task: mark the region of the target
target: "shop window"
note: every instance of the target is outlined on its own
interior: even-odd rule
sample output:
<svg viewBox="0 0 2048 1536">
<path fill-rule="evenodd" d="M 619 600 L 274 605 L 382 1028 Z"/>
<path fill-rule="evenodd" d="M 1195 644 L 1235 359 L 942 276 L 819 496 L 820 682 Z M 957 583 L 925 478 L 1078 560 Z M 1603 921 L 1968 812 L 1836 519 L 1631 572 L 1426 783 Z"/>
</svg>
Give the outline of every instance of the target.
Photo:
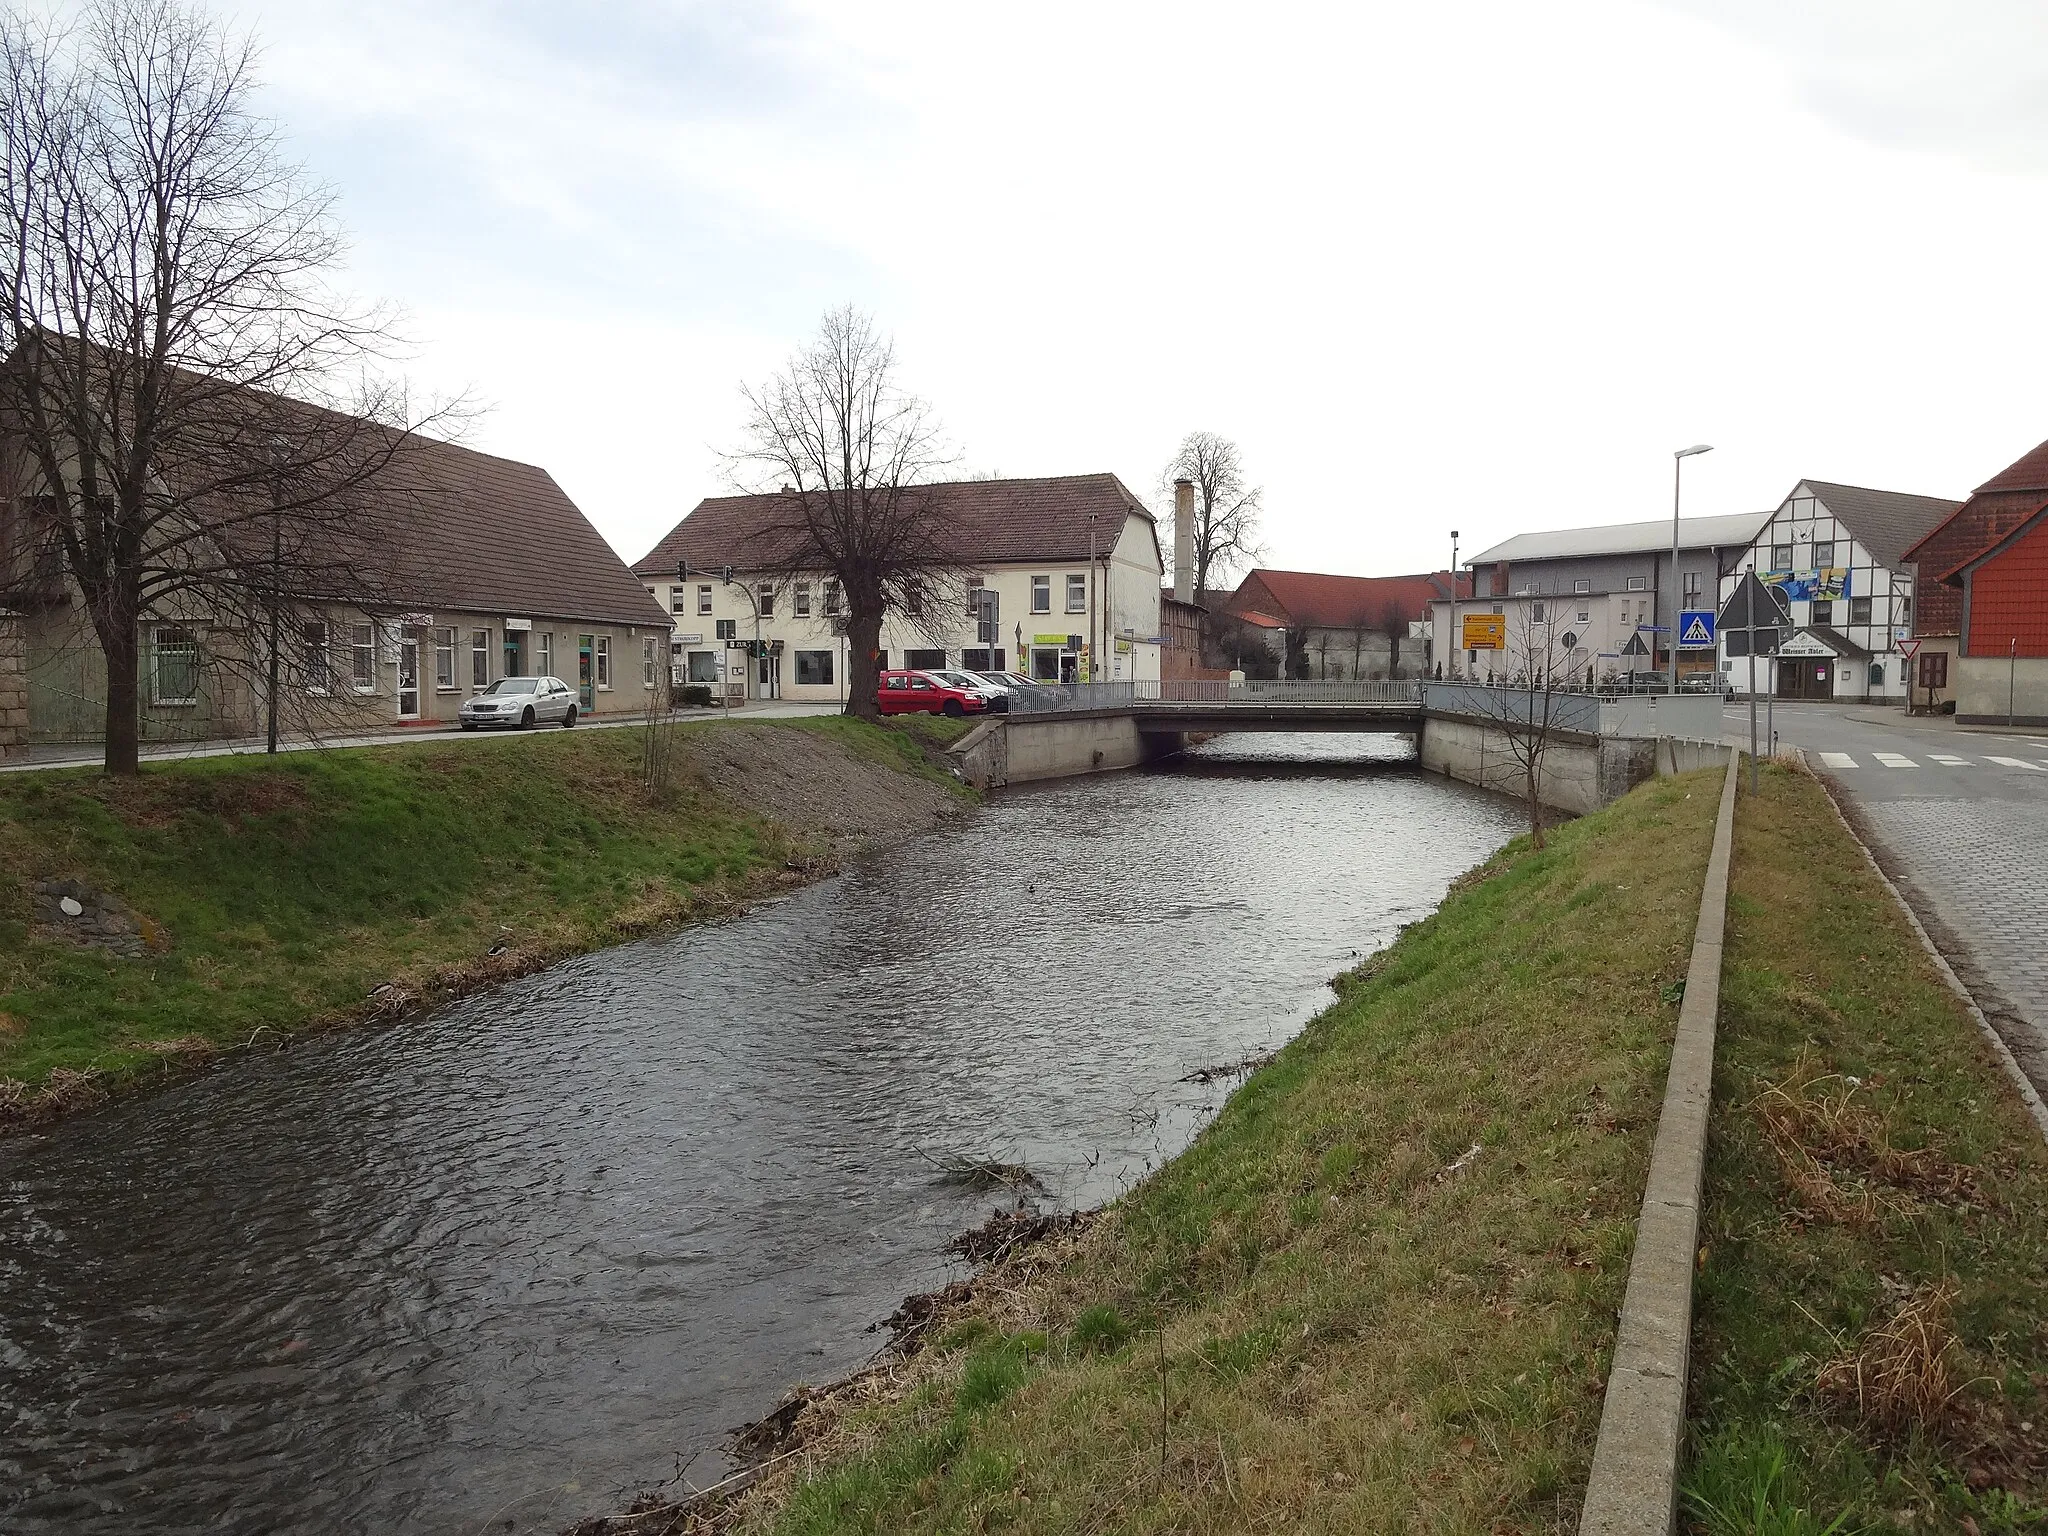
<svg viewBox="0 0 2048 1536">
<path fill-rule="evenodd" d="M 455 668 L 456 632 L 451 626 L 434 629 L 435 683 L 438 689 L 452 689 L 455 685 Z"/>
<path fill-rule="evenodd" d="M 809 617 L 811 613 L 811 591 L 809 582 L 800 581 L 793 584 L 792 611 L 795 617 Z"/>
<path fill-rule="evenodd" d="M 375 691 L 375 626 L 369 622 L 351 625 L 351 680 L 353 689 L 360 694 Z"/>
<path fill-rule="evenodd" d="M 1863 597 L 1850 597 L 1850 623 L 1855 624 L 1868 624 L 1872 622 L 1872 598 L 1865 596 Z"/>
<path fill-rule="evenodd" d="M 480 689 L 488 686 L 490 679 L 489 672 L 491 631 L 479 629 L 471 633 L 471 686 Z"/>
<path fill-rule="evenodd" d="M 1033 575 L 1031 579 L 1031 606 L 1030 611 L 1034 614 L 1049 614 L 1051 610 L 1050 585 L 1050 575 Z"/>
<path fill-rule="evenodd" d="M 1070 614 L 1084 613 L 1087 608 L 1087 577 L 1083 574 L 1067 574 L 1065 581 L 1065 611 Z"/>
<path fill-rule="evenodd" d="M 1055 683 L 1059 681 L 1059 651 L 1049 648 L 1033 648 L 1031 655 L 1031 674 L 1034 680 Z"/>
<path fill-rule="evenodd" d="M 828 650 L 795 651 L 795 682 L 800 685 L 827 686 L 833 684 L 835 652 Z"/>
<path fill-rule="evenodd" d="M 595 641 L 596 682 L 598 687 L 607 689 L 611 688 L 611 678 L 609 640 L 609 636 L 599 636 Z"/>
<path fill-rule="evenodd" d="M 158 626 L 153 634 L 152 699 L 156 705 L 191 705 L 197 703 L 198 683 L 198 651 L 196 638 L 190 629 L 173 626 Z"/>
<path fill-rule="evenodd" d="M 321 622 L 309 622 L 303 626 L 303 659 L 307 691 L 318 694 L 326 693 L 330 685 L 330 670 L 327 649 L 327 626 Z"/>
<path fill-rule="evenodd" d="M 688 655 L 688 680 L 693 683 L 715 683 L 719 676 L 716 651 L 691 651 Z"/>
</svg>

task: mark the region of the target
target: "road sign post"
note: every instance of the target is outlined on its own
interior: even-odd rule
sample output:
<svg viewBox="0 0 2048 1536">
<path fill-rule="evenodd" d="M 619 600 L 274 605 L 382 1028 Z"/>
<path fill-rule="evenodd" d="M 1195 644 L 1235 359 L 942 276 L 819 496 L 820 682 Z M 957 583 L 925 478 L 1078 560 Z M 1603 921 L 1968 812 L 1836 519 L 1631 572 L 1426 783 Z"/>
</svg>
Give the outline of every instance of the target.
<svg viewBox="0 0 2048 1536">
<path fill-rule="evenodd" d="M 1747 657 L 1750 677 L 1749 696 L 1751 748 L 1751 796 L 1758 792 L 1758 735 L 1756 715 L 1756 662 L 1759 657 L 1774 658 L 1782 645 L 1784 629 L 1790 624 L 1789 612 L 1778 595 L 1760 581 L 1753 571 L 1746 572 L 1715 619 L 1722 645 L 1730 658 Z M 1765 733 L 1775 750 L 1774 721 L 1770 702 L 1766 706 Z M 1770 698 L 1774 703 L 1775 687 Z"/>
</svg>

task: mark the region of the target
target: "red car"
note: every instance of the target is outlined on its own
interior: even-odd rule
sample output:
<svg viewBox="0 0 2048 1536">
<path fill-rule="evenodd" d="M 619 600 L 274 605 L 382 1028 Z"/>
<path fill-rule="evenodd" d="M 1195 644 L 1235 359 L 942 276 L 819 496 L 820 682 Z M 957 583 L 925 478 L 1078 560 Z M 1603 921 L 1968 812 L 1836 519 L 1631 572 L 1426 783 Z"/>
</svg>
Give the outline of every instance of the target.
<svg viewBox="0 0 2048 1536">
<path fill-rule="evenodd" d="M 957 717 L 984 713 L 988 707 L 987 695 L 955 686 L 924 671 L 892 670 L 881 673 L 877 697 L 881 714 L 931 713 Z"/>
</svg>

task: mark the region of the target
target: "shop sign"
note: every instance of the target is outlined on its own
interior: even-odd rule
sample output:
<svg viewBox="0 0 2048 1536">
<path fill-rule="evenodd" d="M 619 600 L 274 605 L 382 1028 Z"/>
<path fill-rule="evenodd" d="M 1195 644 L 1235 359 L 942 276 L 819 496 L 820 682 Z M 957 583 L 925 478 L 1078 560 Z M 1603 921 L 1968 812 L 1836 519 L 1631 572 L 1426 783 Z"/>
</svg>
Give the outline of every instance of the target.
<svg viewBox="0 0 2048 1536">
<path fill-rule="evenodd" d="M 530 632 L 533 626 L 530 618 L 508 618 L 504 619 L 504 628 L 511 632 Z"/>
<path fill-rule="evenodd" d="M 1809 632 L 1800 632 L 1787 639 L 1780 647 L 1779 654 L 1784 656 L 1833 658 L 1836 654 L 1828 644 Z"/>
<path fill-rule="evenodd" d="M 681 634 L 676 637 L 677 643 L 688 644 L 701 644 L 704 638 L 700 632 L 692 634 Z"/>
<path fill-rule="evenodd" d="M 1065 633 L 1059 634 L 1034 634 L 1031 641 L 1035 645 L 1053 647 L 1065 647 L 1068 639 Z"/>
<path fill-rule="evenodd" d="M 1464 614 L 1461 618 L 1463 648 L 1469 650 L 1485 649 L 1498 650 L 1505 648 L 1505 616 L 1496 614 Z"/>
</svg>

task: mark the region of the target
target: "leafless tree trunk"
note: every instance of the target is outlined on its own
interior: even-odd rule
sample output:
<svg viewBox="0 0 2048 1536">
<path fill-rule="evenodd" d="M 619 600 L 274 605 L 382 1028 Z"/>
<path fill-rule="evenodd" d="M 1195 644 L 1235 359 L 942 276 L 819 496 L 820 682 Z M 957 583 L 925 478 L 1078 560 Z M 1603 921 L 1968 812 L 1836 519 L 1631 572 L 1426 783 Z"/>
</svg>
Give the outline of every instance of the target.
<svg viewBox="0 0 2048 1536">
<path fill-rule="evenodd" d="M 1263 491 L 1247 485 L 1239 448 L 1230 440 L 1210 431 L 1190 432 L 1161 474 L 1162 495 L 1170 497 L 1173 482 L 1187 478 L 1195 487 L 1193 546 L 1195 600 L 1239 567 L 1254 564 L 1264 552 L 1258 537 Z"/>
<path fill-rule="evenodd" d="M 1505 663 L 1519 679 L 1518 687 L 1495 686 L 1478 695 L 1482 700 L 1479 712 L 1491 719 L 1507 746 L 1516 793 L 1524 802 L 1534 847 L 1545 847 L 1544 798 L 1548 754 L 1569 728 L 1565 723 L 1571 676 L 1584 652 L 1579 648 L 1560 649 L 1552 620 L 1526 622 L 1519 635 L 1509 634 Z"/>
<path fill-rule="evenodd" d="M 740 447 L 727 460 L 740 488 L 777 494 L 776 510 L 754 537 L 746 562 L 755 569 L 836 579 L 841 589 L 849 651 L 847 714 L 878 719 L 879 650 L 883 620 L 892 612 L 934 629 L 965 600 L 954 549 L 955 534 L 928 482 L 947 462 L 928 405 L 896 384 L 893 344 L 876 332 L 871 318 L 850 306 L 827 313 L 817 336 L 762 386 L 743 389 L 749 416 Z"/>
<path fill-rule="evenodd" d="M 376 519 L 403 491 L 390 472 L 419 424 L 401 388 L 373 382 L 335 383 L 389 347 L 388 316 L 343 302 L 326 286 L 343 250 L 328 194 L 285 158 L 278 132 L 255 112 L 252 48 L 180 0 L 95 0 L 74 27 L 59 29 L 12 10 L 0 15 L 0 427 L 9 443 L 12 545 L 31 544 L 58 557 L 96 635 L 106 666 L 105 768 L 134 773 L 140 737 L 140 626 L 148 613 L 174 611 L 242 623 L 304 600 L 375 601 Z"/>
</svg>

